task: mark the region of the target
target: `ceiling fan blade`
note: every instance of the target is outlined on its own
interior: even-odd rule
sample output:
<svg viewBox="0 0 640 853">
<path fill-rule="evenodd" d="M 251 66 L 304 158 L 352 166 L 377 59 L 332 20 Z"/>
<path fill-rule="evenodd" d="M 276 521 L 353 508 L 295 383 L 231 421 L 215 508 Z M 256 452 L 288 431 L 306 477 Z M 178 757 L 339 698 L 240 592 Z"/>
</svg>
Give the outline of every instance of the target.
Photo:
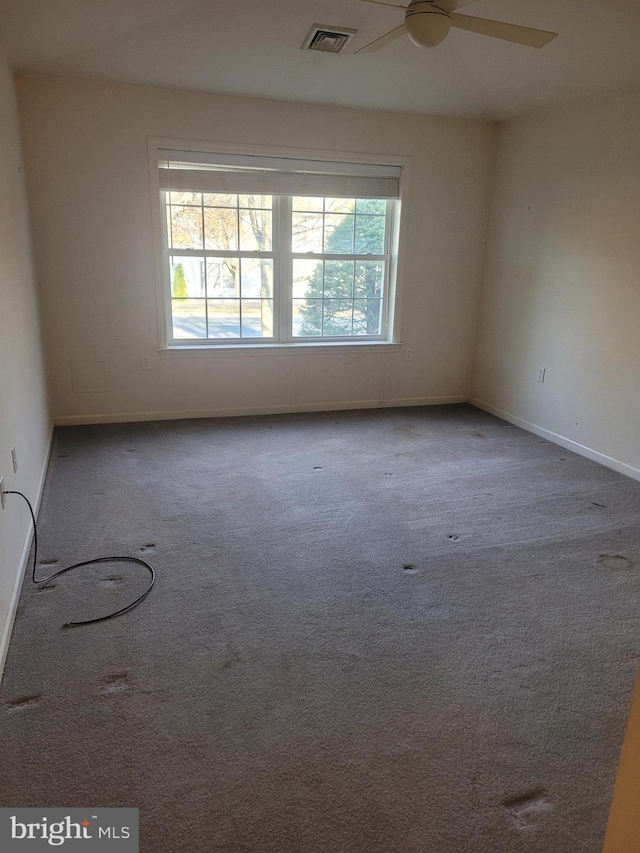
<svg viewBox="0 0 640 853">
<path fill-rule="evenodd" d="M 470 5 L 479 0 L 432 0 L 438 7 L 450 13 L 460 8 Z M 361 2 L 366 2 L 375 5 L 383 6 L 389 8 L 399 9 L 403 11 L 407 9 L 409 2 L 403 3 L 393 3 L 386 0 L 361 0 Z"/>
<path fill-rule="evenodd" d="M 553 32 L 540 30 L 522 26 L 465 15 L 458 14 L 454 12 L 451 16 L 453 27 L 523 45 L 538 48 L 543 47 L 559 35 Z"/>
<path fill-rule="evenodd" d="M 434 5 L 450 13 L 456 11 L 457 9 L 465 7 L 477 2 L 479 0 L 434 0 Z"/>
<path fill-rule="evenodd" d="M 405 4 L 397 3 L 386 2 L 386 0 L 361 0 L 362 2 L 366 2 L 375 5 L 398 9 L 405 11 L 408 5 L 408 3 Z"/>
<path fill-rule="evenodd" d="M 360 53 L 373 52 L 383 48 L 390 44 L 404 34 L 406 29 L 404 23 L 398 27 L 385 34 L 377 39 L 354 52 L 354 55 Z"/>
</svg>

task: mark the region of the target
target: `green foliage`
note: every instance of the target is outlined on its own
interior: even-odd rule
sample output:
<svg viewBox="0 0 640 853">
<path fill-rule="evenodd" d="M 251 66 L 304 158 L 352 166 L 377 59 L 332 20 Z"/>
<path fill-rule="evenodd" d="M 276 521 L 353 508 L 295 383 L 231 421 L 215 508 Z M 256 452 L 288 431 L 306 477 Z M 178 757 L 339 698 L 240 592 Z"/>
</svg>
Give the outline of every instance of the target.
<svg viewBox="0 0 640 853">
<path fill-rule="evenodd" d="M 172 288 L 172 296 L 175 298 L 187 298 L 187 284 L 182 263 L 178 263 L 174 269 Z"/>
<path fill-rule="evenodd" d="M 380 302 L 382 283 L 382 263 L 363 259 L 361 260 L 331 260 L 319 261 L 309 280 L 307 302 L 301 310 L 303 322 L 300 332 L 304 336 L 321 336 L 372 335 L 380 332 Z M 345 213 L 326 240 L 325 254 L 382 254 L 384 250 L 386 204 L 381 199 L 356 200 L 355 213 Z"/>
</svg>

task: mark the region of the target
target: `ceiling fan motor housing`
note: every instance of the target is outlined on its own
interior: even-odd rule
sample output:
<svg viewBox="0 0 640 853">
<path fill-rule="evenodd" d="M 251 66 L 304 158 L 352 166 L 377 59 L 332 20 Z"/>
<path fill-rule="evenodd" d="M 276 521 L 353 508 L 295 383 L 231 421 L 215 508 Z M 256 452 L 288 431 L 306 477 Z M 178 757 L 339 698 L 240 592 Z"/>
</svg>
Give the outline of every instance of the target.
<svg viewBox="0 0 640 853">
<path fill-rule="evenodd" d="M 405 13 L 405 24 L 407 32 L 412 42 L 418 46 L 425 47 L 433 47 L 441 43 L 449 33 L 452 23 L 449 13 L 438 7 L 430 0 L 412 0 Z"/>
</svg>

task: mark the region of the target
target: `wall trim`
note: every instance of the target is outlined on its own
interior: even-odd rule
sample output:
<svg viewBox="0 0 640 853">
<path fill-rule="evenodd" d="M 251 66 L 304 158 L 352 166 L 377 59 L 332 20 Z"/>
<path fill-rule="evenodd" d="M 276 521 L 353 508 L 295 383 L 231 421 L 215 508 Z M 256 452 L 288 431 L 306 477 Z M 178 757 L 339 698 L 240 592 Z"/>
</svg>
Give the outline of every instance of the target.
<svg viewBox="0 0 640 853">
<path fill-rule="evenodd" d="M 305 342 L 301 343 L 235 344 L 224 344 L 158 347 L 156 351 L 161 359 L 185 358 L 250 356 L 261 358 L 268 356 L 280 356 L 297 357 L 310 354 L 315 358 L 321 356 L 330 356 L 334 357 L 397 352 L 405 345 L 399 341 L 376 340 L 372 341 L 330 342 L 321 344 Z"/>
<path fill-rule="evenodd" d="M 469 404 L 478 408 L 550 441 L 615 471 L 636 480 L 640 481 L 640 469 L 623 462 L 559 434 L 500 409 L 482 400 L 471 396 L 468 400 Z"/>
<path fill-rule="evenodd" d="M 30 552 L 33 535 L 31 520 L 29 518 L 29 524 L 14 585 L 7 619 L 3 628 L 0 644 L 0 684 L 1 684 L 19 601 Z M 55 427 L 53 422 L 50 431 L 47 449 L 37 488 L 36 498 L 33 507 L 35 515 L 37 519 L 42 497 L 52 449 Z"/>
<path fill-rule="evenodd" d="M 279 406 L 266 405 L 262 406 L 207 409 L 202 410 L 162 411 L 119 413 L 110 413 L 90 415 L 60 416 L 54 419 L 55 426 L 81 425 L 179 419 L 226 417 L 332 411 L 438 405 L 463 403 L 467 401 L 467 395 L 406 398 L 380 400 L 350 401 L 342 402 L 330 401 L 313 403 L 287 404 Z"/>
</svg>

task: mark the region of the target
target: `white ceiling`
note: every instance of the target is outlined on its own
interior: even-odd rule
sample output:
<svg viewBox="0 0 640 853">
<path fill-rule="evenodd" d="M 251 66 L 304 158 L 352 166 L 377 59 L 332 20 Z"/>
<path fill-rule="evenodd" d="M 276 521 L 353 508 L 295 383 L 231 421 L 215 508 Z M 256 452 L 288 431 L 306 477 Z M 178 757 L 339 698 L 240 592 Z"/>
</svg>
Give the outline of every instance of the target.
<svg viewBox="0 0 640 853">
<path fill-rule="evenodd" d="M 402 12 L 352 0 L 83 0 L 0 0 L 0 34 L 15 69 L 269 98 L 413 112 L 501 119 L 621 88 L 640 87 L 640 0 L 479 0 L 463 8 L 465 13 L 558 32 L 560 36 L 540 51 L 454 29 L 440 46 L 430 49 L 416 48 L 405 36 L 380 52 L 355 56 L 353 51 L 402 23 Z M 358 29 L 358 34 L 344 52 L 337 55 L 299 50 L 313 23 Z"/>
</svg>

